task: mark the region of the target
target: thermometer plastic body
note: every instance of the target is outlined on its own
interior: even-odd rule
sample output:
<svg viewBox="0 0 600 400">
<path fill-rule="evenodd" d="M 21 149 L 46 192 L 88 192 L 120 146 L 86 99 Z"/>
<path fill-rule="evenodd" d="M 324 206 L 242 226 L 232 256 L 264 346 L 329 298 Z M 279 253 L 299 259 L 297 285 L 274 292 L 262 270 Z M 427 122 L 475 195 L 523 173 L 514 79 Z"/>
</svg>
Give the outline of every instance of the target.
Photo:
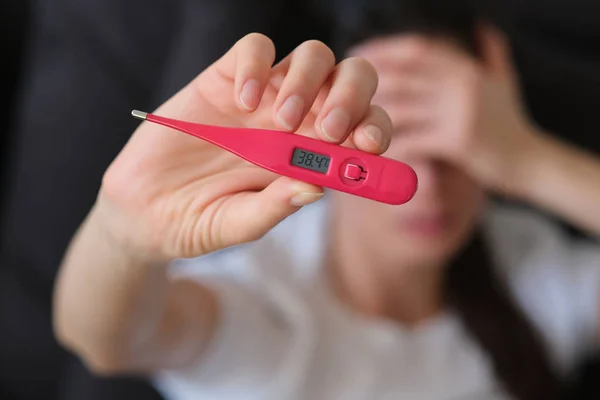
<svg viewBox="0 0 600 400">
<path fill-rule="evenodd" d="M 200 124 L 176 120 L 134 110 L 131 114 L 137 118 L 169 127 L 207 141 L 235 154 L 256 165 L 275 173 L 309 183 L 384 203 L 396 205 L 408 202 L 414 195 L 417 189 L 417 176 L 412 168 L 404 163 L 358 150 L 287 132 L 261 129 L 223 127 Z"/>
</svg>

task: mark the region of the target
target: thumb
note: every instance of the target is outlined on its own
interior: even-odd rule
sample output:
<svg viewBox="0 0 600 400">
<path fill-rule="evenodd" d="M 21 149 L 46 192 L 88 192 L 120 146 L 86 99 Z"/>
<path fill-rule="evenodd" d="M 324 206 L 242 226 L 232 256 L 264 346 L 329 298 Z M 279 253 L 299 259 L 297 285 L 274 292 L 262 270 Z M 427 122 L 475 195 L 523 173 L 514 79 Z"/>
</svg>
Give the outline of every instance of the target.
<svg viewBox="0 0 600 400">
<path fill-rule="evenodd" d="M 483 59 L 485 65 L 491 73 L 502 79 L 506 79 L 512 82 L 516 82 L 516 73 L 513 66 L 512 57 L 509 43 L 507 38 L 500 30 L 493 26 L 489 25 L 481 25 L 478 29 L 478 38 Z"/>
<path fill-rule="evenodd" d="M 226 241 L 237 243 L 252 241 L 261 237 L 287 217 L 297 211 L 303 206 L 316 202 L 324 196 L 324 192 L 322 188 L 286 177 L 279 177 L 260 192 L 250 193 L 235 199 L 235 204 L 232 204 L 232 212 L 224 212 L 225 219 L 222 226 L 232 228 L 231 235 Z"/>
</svg>

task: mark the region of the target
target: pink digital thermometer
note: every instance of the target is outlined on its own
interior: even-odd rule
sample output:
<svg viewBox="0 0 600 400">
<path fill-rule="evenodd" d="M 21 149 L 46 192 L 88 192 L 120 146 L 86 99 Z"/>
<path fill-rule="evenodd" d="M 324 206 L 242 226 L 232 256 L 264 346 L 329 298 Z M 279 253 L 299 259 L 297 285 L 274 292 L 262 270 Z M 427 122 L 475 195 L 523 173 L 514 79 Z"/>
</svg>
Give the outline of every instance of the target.
<svg viewBox="0 0 600 400">
<path fill-rule="evenodd" d="M 209 142 L 235 154 L 256 165 L 278 174 L 319 186 L 328 188 L 384 203 L 396 205 L 408 202 L 417 191 L 417 177 L 413 169 L 404 163 L 380 156 L 307 137 L 282 131 L 244 128 L 219 127 L 176 120 L 134 110 L 131 114 L 137 118 L 178 130 Z"/>
</svg>

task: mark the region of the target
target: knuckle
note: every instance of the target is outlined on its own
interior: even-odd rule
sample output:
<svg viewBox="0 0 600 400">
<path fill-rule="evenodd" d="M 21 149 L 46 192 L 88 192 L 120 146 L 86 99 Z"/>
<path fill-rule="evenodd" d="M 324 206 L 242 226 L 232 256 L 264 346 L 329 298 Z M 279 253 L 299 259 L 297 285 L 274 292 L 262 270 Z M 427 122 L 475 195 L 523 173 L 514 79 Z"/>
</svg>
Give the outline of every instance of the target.
<svg viewBox="0 0 600 400">
<path fill-rule="evenodd" d="M 313 90 L 312 83 L 321 82 L 333 72 L 335 65 L 335 58 L 332 51 L 322 42 L 315 40 L 311 40 L 301 44 L 294 52 L 292 58 L 292 64 L 289 71 L 295 71 L 295 76 L 299 78 L 298 82 L 304 80 L 309 85 L 304 88 Z"/>
<path fill-rule="evenodd" d="M 339 80 L 334 83 L 329 98 L 342 99 L 344 103 L 364 106 L 367 99 L 367 97 L 363 88 L 356 80 L 348 81 Z"/>
<path fill-rule="evenodd" d="M 392 130 L 392 126 L 393 126 L 391 118 L 384 108 L 378 105 L 371 105 L 371 111 L 372 117 L 379 126 L 384 129 L 384 132 L 388 132 Z"/>
<path fill-rule="evenodd" d="M 430 43 L 424 38 L 419 36 L 408 36 L 400 46 L 401 51 L 405 54 L 408 60 L 412 60 L 416 61 L 424 58 L 430 53 L 431 47 Z"/>
<path fill-rule="evenodd" d="M 267 36 L 261 33 L 255 32 L 253 32 L 248 34 L 243 38 L 240 40 L 247 42 L 259 45 L 273 45 L 273 41 Z"/>
<path fill-rule="evenodd" d="M 379 77 L 376 69 L 367 59 L 360 57 L 351 57 L 346 59 L 340 64 L 343 69 L 347 68 L 355 77 L 359 78 L 360 87 L 363 88 L 363 96 L 365 89 L 368 93 L 368 96 L 373 96 L 378 86 Z"/>
<path fill-rule="evenodd" d="M 259 49 L 269 51 L 267 52 L 275 54 L 275 46 L 273 41 L 267 36 L 261 33 L 254 32 L 248 34 L 238 41 L 238 45 L 245 47 L 249 47 L 255 49 Z"/>
<path fill-rule="evenodd" d="M 376 69 L 371 62 L 364 58 L 360 57 L 348 57 L 344 62 L 362 75 L 367 75 L 368 79 L 369 78 L 377 79 L 378 75 Z"/>
<path fill-rule="evenodd" d="M 378 116 L 382 121 L 383 122 L 391 127 L 392 123 L 391 118 L 388 113 L 382 106 L 378 105 L 373 105 L 374 114 Z"/>
<path fill-rule="evenodd" d="M 308 40 L 300 45 L 298 48 L 298 51 L 305 52 L 309 55 L 319 57 L 317 58 L 322 59 L 328 64 L 334 65 L 335 61 L 335 56 L 332 50 L 324 43 L 318 40 Z"/>
</svg>

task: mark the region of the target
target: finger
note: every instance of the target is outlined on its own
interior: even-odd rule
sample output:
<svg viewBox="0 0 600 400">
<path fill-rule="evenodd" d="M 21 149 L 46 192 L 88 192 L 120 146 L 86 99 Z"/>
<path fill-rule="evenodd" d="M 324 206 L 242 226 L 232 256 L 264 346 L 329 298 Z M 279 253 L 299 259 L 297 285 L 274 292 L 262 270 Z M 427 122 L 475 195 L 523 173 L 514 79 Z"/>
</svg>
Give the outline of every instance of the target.
<svg viewBox="0 0 600 400">
<path fill-rule="evenodd" d="M 278 93 L 283 83 L 285 76 L 286 75 L 279 70 L 276 71 L 274 69 L 271 74 L 271 76 L 269 80 L 269 85 L 271 85 L 274 90 Z"/>
<path fill-rule="evenodd" d="M 434 118 L 429 107 L 423 106 L 408 101 L 406 102 L 397 102 L 389 104 L 385 103 L 377 104 L 385 109 L 391 120 L 392 124 L 392 128 L 394 131 L 398 129 L 408 129 L 414 126 L 421 126 L 430 123 Z"/>
<path fill-rule="evenodd" d="M 315 122 L 315 129 L 318 135 L 324 140 L 337 143 L 343 142 L 355 127 L 365 116 L 369 109 L 370 103 L 377 87 L 378 78 L 375 69 L 364 59 L 355 57 L 344 60 L 337 66 L 332 78 L 332 85 L 326 100 Z"/>
<path fill-rule="evenodd" d="M 231 207 L 235 212 L 223 214 L 231 220 L 223 222 L 223 226 L 237 226 L 241 227 L 234 234 L 239 236 L 230 239 L 232 243 L 248 242 L 258 239 L 287 217 L 306 205 L 316 202 L 324 196 L 324 192 L 322 188 L 286 177 L 280 177 L 274 181 L 262 191 L 251 193 L 237 198 Z"/>
<path fill-rule="evenodd" d="M 322 42 L 311 40 L 302 44 L 276 68 L 277 74 L 287 70 L 274 105 L 274 119 L 277 125 L 284 129 L 291 131 L 296 130 L 310 109 L 322 86 L 334 69 L 335 65 L 335 57 L 332 51 Z"/>
<path fill-rule="evenodd" d="M 235 83 L 234 95 L 236 102 L 242 110 L 251 111 L 255 110 L 259 105 L 261 98 L 270 76 L 272 66 L 275 59 L 275 48 L 273 42 L 267 37 L 261 34 L 256 33 L 252 33 L 239 40 L 225 55 L 214 64 L 214 66 L 220 74 L 229 79 L 233 79 Z"/>
<path fill-rule="evenodd" d="M 441 141 L 433 132 L 424 132 L 417 130 L 412 131 L 408 131 L 402 134 L 394 136 L 392 148 L 399 150 L 396 152 L 404 157 L 421 157 L 445 160 L 450 160 L 453 152 L 452 145 L 445 141 Z"/>
<path fill-rule="evenodd" d="M 411 35 L 385 37 L 372 40 L 356 47 L 350 52 L 353 56 L 357 56 L 365 58 L 370 61 L 377 70 L 405 68 L 410 69 L 417 70 L 424 66 L 431 52 L 433 45 L 433 41 L 423 36 Z"/>
<path fill-rule="evenodd" d="M 322 109 L 329 95 L 332 85 L 333 80 L 333 76 L 330 76 L 328 80 L 324 83 L 311 108 L 311 113 L 316 117 Z M 314 131 L 313 134 L 314 136 Z"/>
<path fill-rule="evenodd" d="M 284 79 L 288 72 L 292 57 L 293 52 L 288 55 L 283 59 L 273 66 L 271 70 L 271 78 L 270 82 L 278 92 L 280 89 Z"/>
<path fill-rule="evenodd" d="M 478 32 L 482 54 L 484 62 L 491 72 L 502 78 L 507 79 L 512 82 L 516 82 L 516 73 L 512 61 L 510 46 L 508 41 L 504 34 L 496 28 L 489 25 L 479 27 Z"/>
<path fill-rule="evenodd" d="M 354 147 L 360 150 L 375 154 L 380 154 L 386 151 L 390 144 L 392 132 L 392 123 L 390 118 L 384 109 L 380 106 L 372 105 L 364 119 L 356 127 L 351 136 Z"/>
<path fill-rule="evenodd" d="M 406 74 L 398 71 L 395 73 L 387 73 L 385 74 L 379 73 L 378 80 L 378 86 L 377 91 L 373 99 L 374 102 L 391 102 L 397 100 L 404 100 L 417 101 L 433 93 L 435 89 L 435 83 L 430 79 L 425 78 L 412 74 Z"/>
</svg>

